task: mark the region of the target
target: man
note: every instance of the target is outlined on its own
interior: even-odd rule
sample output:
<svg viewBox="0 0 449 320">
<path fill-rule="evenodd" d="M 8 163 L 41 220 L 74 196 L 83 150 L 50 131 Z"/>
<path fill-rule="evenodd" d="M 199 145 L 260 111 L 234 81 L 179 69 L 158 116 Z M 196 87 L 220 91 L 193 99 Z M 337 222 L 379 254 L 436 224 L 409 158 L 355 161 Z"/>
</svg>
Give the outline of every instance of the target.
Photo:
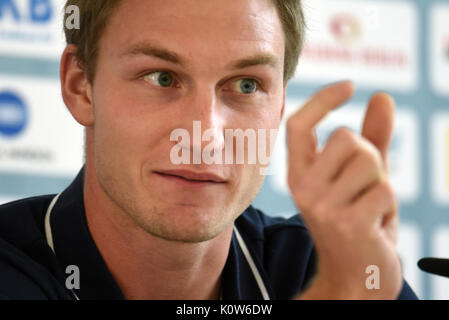
<svg viewBox="0 0 449 320">
<path fill-rule="evenodd" d="M 288 120 L 289 184 L 293 198 L 303 214 L 288 220 L 268 217 L 250 205 L 262 185 L 261 164 L 227 162 L 223 164 L 198 162 L 175 164 L 170 156 L 174 147 L 190 156 L 212 143 L 214 153 L 230 146 L 223 133 L 228 129 L 278 129 L 284 113 L 286 85 L 294 72 L 301 47 L 303 24 L 300 0 L 182 0 L 157 1 L 153 0 L 70 0 L 66 4 L 80 7 L 80 30 L 65 30 L 68 43 L 61 60 L 61 82 L 63 98 L 74 119 L 86 128 L 86 164 L 72 185 L 61 194 L 22 200 L 3 206 L 0 212 L 0 295 L 5 298 L 78 299 L 290 299 L 379 299 L 416 298 L 402 278 L 400 264 L 395 248 L 398 221 L 396 204 L 386 173 L 386 158 L 393 127 L 393 101 L 385 94 L 376 94 L 370 102 L 361 137 L 343 129 L 337 130 L 321 153 L 317 151 L 312 129 L 328 112 L 349 99 L 354 89 L 350 82 L 342 82 L 323 89 Z M 199 143 L 173 140 L 172 133 L 179 128 L 191 131 L 194 121 L 200 121 L 202 134 L 209 128 L 216 133 L 213 140 L 201 139 Z M 373 288 L 368 285 L 366 271 L 369 266 L 378 267 L 381 283 Z M 79 281 L 70 282 L 66 270 L 78 270 Z"/>
</svg>

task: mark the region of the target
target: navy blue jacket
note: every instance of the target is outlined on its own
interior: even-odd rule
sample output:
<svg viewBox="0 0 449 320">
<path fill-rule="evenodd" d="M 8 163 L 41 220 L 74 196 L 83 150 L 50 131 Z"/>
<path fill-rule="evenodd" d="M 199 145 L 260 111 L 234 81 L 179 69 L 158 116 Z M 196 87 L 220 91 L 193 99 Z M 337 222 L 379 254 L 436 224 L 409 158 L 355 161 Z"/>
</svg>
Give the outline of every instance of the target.
<svg viewBox="0 0 449 320">
<path fill-rule="evenodd" d="M 50 220 L 55 254 L 47 242 L 45 231 L 45 215 L 54 195 L 48 195 L 19 200 L 0 206 L 0 299 L 74 299 L 74 292 L 79 299 L 124 299 L 124 295 L 105 264 L 88 230 L 83 201 L 83 169 L 71 185 L 62 192 L 51 213 Z M 303 290 L 316 271 L 316 259 L 312 239 L 299 214 L 289 219 L 270 217 L 250 205 L 234 223 L 238 231 L 234 231 L 227 260 L 222 274 L 222 299 L 263 299 L 260 279 L 270 299 L 289 299 Z M 68 276 L 65 272 L 68 265 L 76 265 L 80 271 L 80 287 L 72 292 L 66 288 L 65 283 Z M 416 299 L 416 296 L 405 281 L 399 299 Z M 245 249 L 239 241 L 239 235 L 244 243 Z"/>
</svg>

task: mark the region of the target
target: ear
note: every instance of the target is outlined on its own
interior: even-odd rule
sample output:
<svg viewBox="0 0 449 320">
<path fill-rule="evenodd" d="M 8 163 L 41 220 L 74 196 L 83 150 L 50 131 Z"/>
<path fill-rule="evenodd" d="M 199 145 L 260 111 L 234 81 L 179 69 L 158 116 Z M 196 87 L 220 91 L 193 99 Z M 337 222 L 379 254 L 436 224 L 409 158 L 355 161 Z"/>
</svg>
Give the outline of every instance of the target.
<svg viewBox="0 0 449 320">
<path fill-rule="evenodd" d="M 80 66 L 76 57 L 76 53 L 77 47 L 73 45 L 68 45 L 65 49 L 62 55 L 60 67 L 60 74 L 62 94 L 63 99 L 68 109 L 76 121 L 85 127 L 93 126 L 94 122 L 94 116 L 92 98 L 92 87 L 88 80 L 84 71 Z"/>
</svg>

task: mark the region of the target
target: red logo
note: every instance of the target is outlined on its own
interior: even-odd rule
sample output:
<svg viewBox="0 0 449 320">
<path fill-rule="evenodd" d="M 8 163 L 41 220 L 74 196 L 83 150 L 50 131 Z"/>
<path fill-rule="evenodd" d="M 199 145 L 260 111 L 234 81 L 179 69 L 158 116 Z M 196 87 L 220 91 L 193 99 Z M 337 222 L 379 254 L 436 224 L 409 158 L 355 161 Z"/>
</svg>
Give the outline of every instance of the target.
<svg viewBox="0 0 449 320">
<path fill-rule="evenodd" d="M 331 18 L 329 23 L 330 31 L 339 42 L 344 45 L 351 45 L 355 43 L 360 37 L 362 32 L 360 24 L 356 17 L 349 13 L 340 13 L 335 15 Z"/>
</svg>

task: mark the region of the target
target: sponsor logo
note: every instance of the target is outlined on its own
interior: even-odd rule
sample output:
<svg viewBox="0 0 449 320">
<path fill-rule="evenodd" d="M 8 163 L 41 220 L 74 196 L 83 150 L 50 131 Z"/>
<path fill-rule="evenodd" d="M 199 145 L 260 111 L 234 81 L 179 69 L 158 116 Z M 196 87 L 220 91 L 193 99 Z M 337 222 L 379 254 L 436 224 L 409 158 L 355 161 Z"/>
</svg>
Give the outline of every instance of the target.
<svg viewBox="0 0 449 320">
<path fill-rule="evenodd" d="M 11 40 L 21 42 L 29 42 L 33 43 L 38 42 L 49 42 L 53 40 L 53 32 L 49 31 L 49 30 L 42 32 L 43 31 L 40 27 L 48 25 L 52 21 L 55 11 L 52 1 L 48 0 L 30 0 L 26 1 L 22 0 L 0 0 L 0 39 Z M 38 27 L 37 30 L 32 27 Z"/>
<path fill-rule="evenodd" d="M 30 0 L 26 1 L 8 0 L 0 0 L 0 18 L 3 18 L 8 15 L 12 18 L 15 22 L 20 23 L 24 21 L 34 23 L 46 23 L 51 20 L 53 13 L 53 8 L 52 4 L 50 0 Z M 23 5 L 19 6 L 19 3 Z"/>
<path fill-rule="evenodd" d="M 16 94 L 9 91 L 5 91 L 0 93 L 0 135 L 8 137 L 14 137 L 20 134 L 25 128 L 27 124 L 28 120 L 28 113 L 25 104 L 21 98 Z"/>
<path fill-rule="evenodd" d="M 408 90 L 416 85 L 418 68 L 417 31 L 417 18 L 416 9 L 412 4 L 404 2 L 384 2 L 344 0 L 329 1 L 325 0 L 305 0 L 305 14 L 308 25 L 305 44 L 295 81 L 306 82 L 314 81 L 319 83 L 336 81 L 342 78 L 351 79 L 361 85 L 373 86 L 381 88 Z"/>
<path fill-rule="evenodd" d="M 41 56 L 53 58 L 59 57 L 62 52 L 65 45 L 63 34 L 63 21 L 62 17 L 64 1 L 58 0 L 0 0 L 0 51 L 5 55 L 16 57 Z M 74 28 L 78 27 L 78 23 L 77 19 L 79 16 L 76 11 L 67 11 L 65 27 Z"/>
<path fill-rule="evenodd" d="M 359 22 L 355 16 L 349 13 L 340 13 L 332 17 L 329 22 L 329 27 L 331 32 L 337 41 L 344 45 L 351 45 L 360 39 L 362 31 L 361 26 Z"/>
<path fill-rule="evenodd" d="M 77 172 L 82 165 L 83 153 L 83 132 L 82 127 L 77 125 L 65 107 L 58 89 L 59 85 L 57 81 L 43 79 L 37 82 L 35 78 L 7 76 L 9 77 L 0 77 L 0 88 L 6 88 L 0 91 L 0 171 L 7 172 L 59 175 L 71 175 Z"/>
<path fill-rule="evenodd" d="M 402 50 L 393 49 L 374 44 L 361 46 L 362 35 L 361 26 L 356 17 L 346 13 L 338 13 L 329 20 L 329 28 L 333 38 L 336 40 L 336 43 L 315 42 L 311 41 L 305 44 L 303 55 L 304 58 L 318 61 L 351 64 L 361 64 L 369 67 L 392 68 L 390 67 L 401 68 L 408 66 L 410 62 L 406 53 Z M 356 44 L 360 45 L 356 48 Z"/>
</svg>

